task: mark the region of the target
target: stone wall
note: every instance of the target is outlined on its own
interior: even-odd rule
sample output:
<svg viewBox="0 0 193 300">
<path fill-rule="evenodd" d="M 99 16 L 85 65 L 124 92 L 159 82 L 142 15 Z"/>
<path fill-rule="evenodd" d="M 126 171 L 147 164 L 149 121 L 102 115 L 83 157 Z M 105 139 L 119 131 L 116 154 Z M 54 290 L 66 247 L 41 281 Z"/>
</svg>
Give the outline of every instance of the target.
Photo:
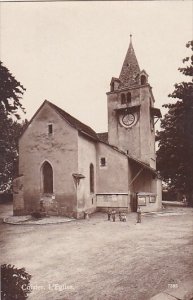
<svg viewBox="0 0 193 300">
<path fill-rule="evenodd" d="M 113 194 L 120 193 L 128 193 L 128 175 L 129 171 L 128 166 L 128 160 L 126 156 L 119 152 L 113 149 L 109 146 L 103 143 L 98 143 L 97 146 L 97 193 L 109 193 Z M 100 159 L 102 158 L 104 157 L 106 161 L 106 165 L 105 166 L 101 166 Z"/>
<path fill-rule="evenodd" d="M 63 215 L 76 215 L 77 203 L 77 199 L 76 190 L 72 174 L 77 172 L 78 168 L 78 149 L 77 151 L 78 135 L 77 130 L 68 124 L 54 109 L 50 107 L 48 103 L 46 103 L 35 116 L 21 138 L 19 144 L 19 172 L 25 176 L 25 181 L 23 194 L 26 211 L 30 213 L 35 210 L 39 210 L 41 197 L 44 197 L 43 185 L 42 168 L 43 163 L 46 161 L 52 166 L 53 172 L 53 195 L 49 195 L 52 201 L 48 201 L 46 197 L 45 201 L 50 207 L 52 214 Z M 49 123 L 53 125 L 53 133 L 49 135 L 48 128 Z"/>
<path fill-rule="evenodd" d="M 18 215 L 25 215 L 24 197 L 23 192 L 24 194 L 24 176 L 21 176 L 13 180 L 13 214 L 17 216 Z"/>
</svg>

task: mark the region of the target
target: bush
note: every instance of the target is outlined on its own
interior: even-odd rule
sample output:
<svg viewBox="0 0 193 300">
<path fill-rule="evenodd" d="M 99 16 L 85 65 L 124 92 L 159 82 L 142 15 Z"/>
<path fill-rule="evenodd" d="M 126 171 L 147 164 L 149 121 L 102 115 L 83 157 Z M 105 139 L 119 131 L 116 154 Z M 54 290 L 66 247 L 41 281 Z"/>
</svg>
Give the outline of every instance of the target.
<svg viewBox="0 0 193 300">
<path fill-rule="evenodd" d="M 25 268 L 18 269 L 13 264 L 13 266 L 9 264 L 3 264 L 5 265 L 1 265 L 1 299 L 4 300 L 22 300 L 27 299 L 28 295 L 31 291 L 30 284 L 31 275 L 28 274 L 25 270 Z"/>
</svg>

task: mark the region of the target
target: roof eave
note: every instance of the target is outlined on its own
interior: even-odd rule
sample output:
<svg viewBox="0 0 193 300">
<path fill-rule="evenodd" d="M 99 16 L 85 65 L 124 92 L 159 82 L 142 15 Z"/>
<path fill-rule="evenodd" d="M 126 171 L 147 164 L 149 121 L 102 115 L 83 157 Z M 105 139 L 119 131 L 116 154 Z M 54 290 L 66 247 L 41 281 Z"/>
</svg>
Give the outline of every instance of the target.
<svg viewBox="0 0 193 300">
<path fill-rule="evenodd" d="M 143 162 L 127 154 L 123 151 L 117 148 L 117 147 L 103 141 L 99 140 L 98 142 L 100 142 L 108 146 L 112 149 L 118 152 L 123 155 L 129 159 L 142 166 L 144 166 L 142 167 L 150 171 L 155 174 L 157 174 L 157 170 L 149 166 Z"/>
</svg>

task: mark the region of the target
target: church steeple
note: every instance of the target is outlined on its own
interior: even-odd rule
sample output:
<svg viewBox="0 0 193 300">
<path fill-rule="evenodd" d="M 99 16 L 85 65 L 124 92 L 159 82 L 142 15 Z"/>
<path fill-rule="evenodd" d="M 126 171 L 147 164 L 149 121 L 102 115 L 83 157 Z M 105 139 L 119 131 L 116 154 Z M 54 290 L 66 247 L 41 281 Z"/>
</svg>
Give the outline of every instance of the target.
<svg viewBox="0 0 193 300">
<path fill-rule="evenodd" d="M 156 159 L 155 152 L 155 138 L 154 117 L 160 115 L 159 110 L 154 108 L 154 98 L 152 92 L 151 87 L 148 83 L 148 74 L 143 70 L 140 71 L 139 65 L 132 44 L 132 36 L 130 36 L 130 43 L 122 68 L 119 78 L 112 77 L 110 92 L 107 93 L 108 97 L 108 140 L 110 144 L 115 146 L 132 156 L 144 162 L 154 168 L 155 168 Z"/>
<path fill-rule="evenodd" d="M 128 50 L 123 64 L 119 78 L 120 82 L 120 88 L 126 88 L 138 84 L 137 77 L 138 74 L 139 76 L 140 70 L 139 65 L 136 57 L 135 54 L 132 43 L 132 35 L 130 35 L 130 42 Z"/>
</svg>

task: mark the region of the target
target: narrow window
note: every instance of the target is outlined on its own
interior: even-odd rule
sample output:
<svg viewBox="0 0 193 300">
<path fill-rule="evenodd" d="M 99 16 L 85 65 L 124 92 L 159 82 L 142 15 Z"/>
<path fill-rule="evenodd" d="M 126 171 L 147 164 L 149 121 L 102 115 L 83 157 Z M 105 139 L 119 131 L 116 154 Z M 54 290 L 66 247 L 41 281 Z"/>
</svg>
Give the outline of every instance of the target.
<svg viewBox="0 0 193 300">
<path fill-rule="evenodd" d="M 48 126 L 48 133 L 51 134 L 53 133 L 53 126 L 54 125 L 50 124 Z"/>
<path fill-rule="evenodd" d="M 42 167 L 43 183 L 43 192 L 46 193 L 53 193 L 53 170 L 51 165 L 46 161 L 46 163 L 45 161 Z"/>
<path fill-rule="evenodd" d="M 106 158 L 105 157 L 101 157 L 100 160 L 100 166 L 102 167 L 106 166 Z"/>
<path fill-rule="evenodd" d="M 127 94 L 127 103 L 131 103 L 131 93 L 129 91 Z"/>
<path fill-rule="evenodd" d="M 90 193 L 94 193 L 94 167 L 92 163 L 90 165 Z"/>
<path fill-rule="evenodd" d="M 125 104 L 126 103 L 126 99 L 125 94 L 121 94 L 121 104 Z"/>
<path fill-rule="evenodd" d="M 141 77 L 141 85 L 147 84 L 146 83 L 146 77 L 147 76 L 143 75 Z"/>
<path fill-rule="evenodd" d="M 110 89 L 112 93 L 114 90 L 114 82 L 112 82 L 110 86 Z"/>
</svg>

